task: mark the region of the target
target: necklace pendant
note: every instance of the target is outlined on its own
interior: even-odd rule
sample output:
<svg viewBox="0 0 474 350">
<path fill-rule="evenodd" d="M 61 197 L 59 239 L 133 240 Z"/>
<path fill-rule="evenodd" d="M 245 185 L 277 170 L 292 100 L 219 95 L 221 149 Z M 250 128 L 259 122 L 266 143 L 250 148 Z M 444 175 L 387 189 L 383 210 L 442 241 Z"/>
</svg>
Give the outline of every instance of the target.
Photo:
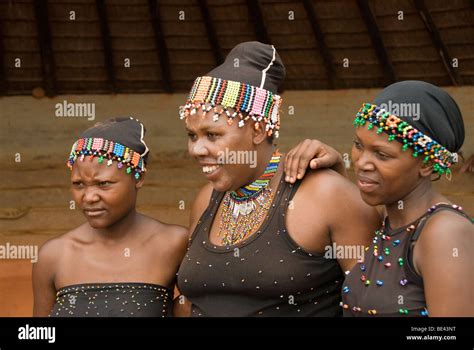
<svg viewBox="0 0 474 350">
<path fill-rule="evenodd" d="M 256 205 L 253 200 L 249 200 L 251 201 L 245 201 L 238 203 L 233 203 L 232 215 L 234 219 L 238 219 L 239 215 L 246 216 L 250 214 L 255 210 L 256 206 Z"/>
<path fill-rule="evenodd" d="M 238 217 L 240 212 L 240 205 L 239 203 L 231 202 L 232 208 L 232 216 L 234 220 L 237 220 Z"/>
<path fill-rule="evenodd" d="M 255 204 L 253 200 L 251 200 L 244 203 L 243 210 L 241 210 L 241 214 L 245 216 L 245 215 L 249 215 L 255 208 Z"/>
</svg>

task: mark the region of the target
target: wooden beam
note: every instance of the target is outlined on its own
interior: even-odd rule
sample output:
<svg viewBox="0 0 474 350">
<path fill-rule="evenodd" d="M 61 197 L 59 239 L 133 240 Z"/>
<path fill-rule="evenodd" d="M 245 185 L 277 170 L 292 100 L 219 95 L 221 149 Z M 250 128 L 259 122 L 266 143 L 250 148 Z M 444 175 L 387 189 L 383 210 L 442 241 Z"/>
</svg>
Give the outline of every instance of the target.
<svg viewBox="0 0 474 350">
<path fill-rule="evenodd" d="M 432 40 L 441 58 L 443 64 L 453 85 L 460 85 L 460 79 L 457 72 L 452 65 L 452 59 L 443 41 L 442 40 L 438 30 L 423 0 L 415 0 L 415 5 L 418 11 L 421 18 L 430 34 Z"/>
<path fill-rule="evenodd" d="M 101 34 L 102 44 L 104 52 L 104 62 L 107 74 L 107 82 L 108 88 L 112 93 L 116 93 L 117 91 L 116 75 L 115 74 L 113 52 L 111 45 L 110 35 L 110 31 L 108 23 L 108 19 L 106 7 L 104 0 L 96 0 L 97 11 L 99 19 Z"/>
<path fill-rule="evenodd" d="M 5 66 L 6 68 L 5 55 L 5 49 L 3 39 L 3 24 L 1 18 L 0 19 L 0 95 L 6 95 L 8 90 L 6 74 Z"/>
<path fill-rule="evenodd" d="M 367 0 L 357 0 L 358 5 L 363 21 L 365 24 L 367 29 L 377 56 L 384 71 L 386 76 L 390 81 L 392 83 L 397 81 L 397 77 L 394 70 L 393 65 L 389 57 L 381 36 L 380 32 L 373 13 Z"/>
<path fill-rule="evenodd" d="M 148 0 L 150 14 L 153 28 L 155 35 L 155 41 L 156 47 L 158 54 L 162 77 L 165 91 L 169 93 L 173 92 L 171 79 L 169 59 L 168 51 L 161 24 L 160 20 L 161 20 L 159 5 L 156 0 Z"/>
<path fill-rule="evenodd" d="M 219 43 L 208 7 L 207 0 L 198 0 L 199 5 L 206 29 L 207 34 L 208 38 L 215 60 L 216 65 L 220 65 L 224 60 L 221 51 Z"/>
<path fill-rule="evenodd" d="M 261 43 L 271 44 L 269 36 L 267 31 L 265 27 L 263 15 L 260 2 L 259 0 L 246 0 L 250 19 L 254 26 L 255 33 L 258 41 L 263 42 Z"/>
<path fill-rule="evenodd" d="M 40 51 L 43 81 L 45 91 L 47 96 L 52 96 L 57 95 L 55 65 L 54 56 L 52 48 L 51 30 L 49 24 L 49 18 L 47 4 L 47 0 L 38 0 L 34 1 L 34 5 L 38 34 L 38 40 Z"/>
<path fill-rule="evenodd" d="M 335 69 L 333 65 L 333 61 L 332 56 L 325 42 L 324 36 L 316 16 L 316 13 L 313 4 L 311 0 L 302 0 L 309 20 L 312 28 L 313 33 L 323 59 L 330 88 L 335 90 L 336 86 L 336 73 Z"/>
</svg>

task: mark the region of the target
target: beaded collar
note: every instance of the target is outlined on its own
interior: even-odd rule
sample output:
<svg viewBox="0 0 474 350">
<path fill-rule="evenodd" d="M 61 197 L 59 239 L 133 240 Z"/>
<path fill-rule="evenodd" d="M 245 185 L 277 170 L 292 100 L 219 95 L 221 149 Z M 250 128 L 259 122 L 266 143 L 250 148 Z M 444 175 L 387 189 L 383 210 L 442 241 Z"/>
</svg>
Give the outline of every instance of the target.
<svg viewBox="0 0 474 350">
<path fill-rule="evenodd" d="M 264 189 L 268 188 L 270 181 L 277 171 L 281 156 L 280 150 L 276 150 L 273 154 L 271 159 L 268 164 L 263 174 L 257 179 L 251 183 L 238 189 L 235 191 L 230 192 L 230 195 L 233 200 L 240 202 L 247 200 L 256 196 Z"/>
<path fill-rule="evenodd" d="M 67 162 L 67 165 L 71 170 L 78 157 L 82 162 L 87 155 L 91 161 L 93 157 L 99 157 L 98 161 L 100 165 L 107 158 L 107 166 L 110 166 L 114 160 L 117 162 L 117 166 L 120 170 L 125 164 L 127 174 L 134 172 L 134 177 L 139 180 L 140 174 L 146 171 L 144 162 L 141 154 L 119 143 L 99 138 L 81 138 L 76 141 L 72 147 L 69 158 Z"/>
<path fill-rule="evenodd" d="M 250 184 L 228 193 L 223 197 L 223 206 L 220 226 L 219 229 L 219 235 L 224 246 L 228 246 L 242 241 L 257 229 L 267 214 L 271 204 L 272 198 L 272 191 L 269 185 L 271 178 L 276 174 L 281 155 L 278 150 L 276 150 L 266 168 L 263 175 Z"/>
<path fill-rule="evenodd" d="M 450 166 L 456 162 L 456 156 L 436 141 L 419 131 L 408 123 L 393 115 L 376 105 L 364 103 L 358 112 L 354 120 L 355 127 L 363 126 L 368 122 L 368 129 L 376 128 L 377 135 L 383 131 L 389 135 L 389 141 L 396 140 L 403 144 L 402 149 L 404 152 L 409 146 L 413 151 L 413 157 L 424 156 L 423 162 L 426 163 L 429 161 L 433 162 L 433 173 L 438 173 L 439 175 L 451 173 Z"/>
<path fill-rule="evenodd" d="M 236 117 L 238 117 L 238 126 L 243 127 L 246 121 L 250 119 L 254 121 L 255 128 L 259 129 L 259 122 L 263 121 L 268 135 L 277 138 L 279 133 L 280 122 L 279 111 L 282 101 L 281 97 L 267 90 L 247 84 L 208 76 L 203 76 L 196 79 L 184 106 L 181 106 L 179 112 L 181 120 L 191 115 L 195 114 L 197 109 L 203 108 L 203 116 L 212 109 L 214 113 L 213 120 L 217 121 L 220 115 L 223 113 L 227 114 L 229 126 L 233 123 Z"/>
</svg>

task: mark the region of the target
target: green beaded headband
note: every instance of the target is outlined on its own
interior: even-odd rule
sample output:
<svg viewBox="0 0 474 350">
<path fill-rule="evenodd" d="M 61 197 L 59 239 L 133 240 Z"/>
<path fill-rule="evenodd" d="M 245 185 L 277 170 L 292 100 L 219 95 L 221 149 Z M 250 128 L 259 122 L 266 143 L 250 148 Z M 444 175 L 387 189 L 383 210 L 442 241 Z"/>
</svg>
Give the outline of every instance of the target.
<svg viewBox="0 0 474 350">
<path fill-rule="evenodd" d="M 236 115 L 240 119 L 238 123 L 238 127 L 243 127 L 246 120 L 251 119 L 255 122 L 255 128 L 259 128 L 259 122 L 263 121 L 268 135 L 277 138 L 279 133 L 280 121 L 279 110 L 282 101 L 281 97 L 267 90 L 247 84 L 208 76 L 205 76 L 196 78 L 185 105 L 180 107 L 179 113 L 181 120 L 196 113 L 196 109 L 203 108 L 203 112 L 209 112 L 212 108 L 214 113 L 213 120 L 217 121 L 221 113 L 225 112 L 228 118 L 228 125 L 232 124 Z M 222 110 L 215 107 L 219 105 L 222 106 Z M 246 117 L 241 113 L 247 113 Z M 227 109 L 232 109 L 232 112 Z"/>
<path fill-rule="evenodd" d="M 389 135 L 389 141 L 396 140 L 403 144 L 402 149 L 405 152 L 409 146 L 413 151 L 413 157 L 424 156 L 423 162 L 426 163 L 429 161 L 433 162 L 433 172 L 441 175 L 451 173 L 450 166 L 456 162 L 456 153 L 452 153 L 433 139 L 419 131 L 408 123 L 393 115 L 376 105 L 364 103 L 355 117 L 354 124 L 356 127 L 363 126 L 368 122 L 368 129 L 377 128 L 377 134 L 384 132 Z"/>
</svg>

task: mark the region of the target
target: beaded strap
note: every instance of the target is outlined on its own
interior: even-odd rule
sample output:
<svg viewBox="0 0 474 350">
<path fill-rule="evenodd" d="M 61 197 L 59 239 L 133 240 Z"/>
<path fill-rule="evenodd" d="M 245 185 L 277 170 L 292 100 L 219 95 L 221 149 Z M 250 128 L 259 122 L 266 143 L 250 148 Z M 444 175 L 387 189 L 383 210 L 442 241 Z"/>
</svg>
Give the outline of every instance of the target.
<svg viewBox="0 0 474 350">
<path fill-rule="evenodd" d="M 264 121 L 267 134 L 270 136 L 278 137 L 280 122 L 279 111 L 282 101 L 281 97 L 267 90 L 247 84 L 208 76 L 205 76 L 196 78 L 185 105 L 180 107 L 179 113 L 181 120 L 196 113 L 197 109 L 202 108 L 204 112 L 209 112 L 212 108 L 214 113 L 213 121 L 217 121 L 220 114 L 224 112 L 229 119 L 227 123 L 232 124 L 235 117 L 239 117 L 239 127 L 243 127 L 246 120 L 251 119 L 256 123 Z M 248 114 L 245 118 L 242 113 Z M 222 109 L 215 108 L 219 105 Z"/>
<path fill-rule="evenodd" d="M 429 161 L 433 162 L 433 172 L 441 175 L 451 173 L 450 166 L 456 162 L 456 154 L 451 152 L 434 140 L 428 136 L 419 131 L 408 123 L 396 116 L 391 114 L 384 109 L 369 103 L 364 103 L 358 112 L 354 120 L 355 127 L 363 126 L 368 122 L 368 129 L 376 128 L 377 135 L 385 131 L 389 136 L 389 141 L 397 140 L 403 145 L 401 150 L 406 151 L 409 146 L 413 151 L 413 157 L 424 156 L 423 162 L 426 163 Z"/>
<path fill-rule="evenodd" d="M 135 179 L 139 179 L 141 173 L 146 171 L 144 162 L 141 154 L 119 143 L 118 143 L 100 138 L 81 138 L 76 141 L 72 147 L 67 164 L 67 165 L 71 170 L 78 157 L 82 162 L 86 156 L 90 156 L 91 161 L 93 157 L 99 157 L 98 161 L 100 165 L 107 158 L 107 166 L 110 166 L 114 160 L 118 162 L 117 166 L 120 170 L 125 164 L 127 174 L 134 172 Z"/>
</svg>

